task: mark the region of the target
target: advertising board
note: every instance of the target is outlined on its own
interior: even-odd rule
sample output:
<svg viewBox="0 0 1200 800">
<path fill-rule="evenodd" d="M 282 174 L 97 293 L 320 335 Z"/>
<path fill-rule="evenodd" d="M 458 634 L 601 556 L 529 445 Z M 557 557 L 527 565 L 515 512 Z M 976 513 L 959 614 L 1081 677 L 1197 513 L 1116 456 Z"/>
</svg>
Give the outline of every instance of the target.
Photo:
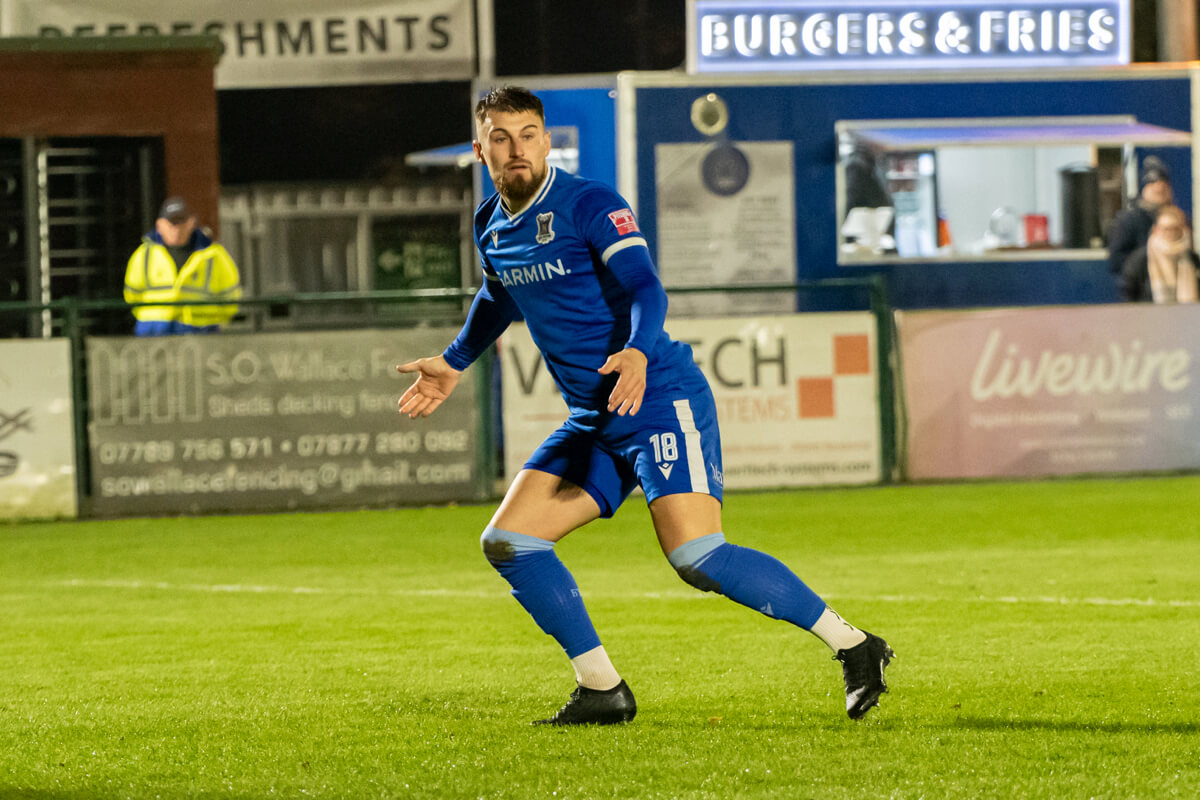
<svg viewBox="0 0 1200 800">
<path fill-rule="evenodd" d="M 1131 20 L 1129 0 L 923 0 L 832 1 L 828 0 L 770 0 L 764 3 L 741 0 L 688 0 L 688 71 L 692 73 L 768 71 L 772 72 L 838 69 L 980 68 L 1128 64 L 1130 57 Z"/>
<path fill-rule="evenodd" d="M 912 479 L 1015 477 L 1200 468 L 1200 383 L 1196 379 L 1196 344 L 1200 339 L 1200 306 L 1117 305 L 951 312 L 897 312 L 904 393 L 908 417 L 904 460 L 907 476 Z"/>
<path fill-rule="evenodd" d="M 115 515 L 280 510 L 446 502 L 477 498 L 490 477 L 479 475 L 477 396 L 466 382 L 431 418 L 415 421 L 397 414 L 396 401 L 412 379 L 395 372 L 395 364 L 411 355 L 439 351 L 455 335 L 452 330 L 426 329 L 415 331 L 365 331 L 89 339 L 91 502 L 95 515 Z"/>
<path fill-rule="evenodd" d="M 40 518 L 73 517 L 77 515 L 77 485 L 69 342 L 65 339 L 0 341 L 0 518 Z"/>
<path fill-rule="evenodd" d="M 353 0 L 347 3 L 333 3 L 328 0 L 259 0 L 252 4 L 215 0 L 176 0 L 166 4 L 152 0 L 3 0 L 0 4 L 1 35 L 53 38 L 72 37 L 117 37 L 210 34 L 220 38 L 223 52 L 215 74 L 217 88 L 252 88 L 468 80 L 474 72 L 474 6 L 467 0 Z"/>
<path fill-rule="evenodd" d="M 881 481 L 880 440 L 875 318 L 865 311 L 818 314 L 668 320 L 668 330 L 674 338 L 688 343 L 713 390 L 721 431 L 726 489 L 740 489 L 871 483 Z M 568 412 L 524 324 L 515 324 L 501 338 L 506 477 L 511 480 L 536 446 L 566 418 Z"/>
</svg>

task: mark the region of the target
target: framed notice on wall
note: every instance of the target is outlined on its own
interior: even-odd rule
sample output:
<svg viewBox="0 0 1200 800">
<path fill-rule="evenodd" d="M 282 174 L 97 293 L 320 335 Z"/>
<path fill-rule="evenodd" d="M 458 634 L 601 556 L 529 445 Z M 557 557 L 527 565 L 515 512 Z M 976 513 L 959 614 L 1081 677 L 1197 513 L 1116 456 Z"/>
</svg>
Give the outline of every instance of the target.
<svg viewBox="0 0 1200 800">
<path fill-rule="evenodd" d="M 658 269 L 665 287 L 712 287 L 791 284 L 795 281 L 796 263 L 792 142 L 743 142 L 733 143 L 676 143 L 655 145 L 658 222 Z M 670 298 L 673 316 L 713 315 L 743 312 L 789 312 L 794 310 L 794 295 L 788 292 L 675 294 Z"/>
</svg>

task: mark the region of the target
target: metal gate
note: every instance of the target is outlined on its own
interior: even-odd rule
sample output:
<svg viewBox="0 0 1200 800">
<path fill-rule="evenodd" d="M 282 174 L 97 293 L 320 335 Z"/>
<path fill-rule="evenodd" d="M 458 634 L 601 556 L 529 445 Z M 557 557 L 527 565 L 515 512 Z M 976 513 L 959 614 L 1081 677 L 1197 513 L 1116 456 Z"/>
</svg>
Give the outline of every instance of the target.
<svg viewBox="0 0 1200 800">
<path fill-rule="evenodd" d="M 0 139 L 0 299 L 47 303 L 59 299 L 99 300 L 121 298 L 126 260 L 153 223 L 156 198 L 161 197 L 162 171 L 161 139 L 129 137 L 42 138 Z M 48 337 L 58 332 L 48 311 L 22 318 L 9 318 L 0 323 L 0 336 Z M 132 326 L 127 315 L 106 314 L 81 321 L 89 333 L 124 333 Z"/>
</svg>

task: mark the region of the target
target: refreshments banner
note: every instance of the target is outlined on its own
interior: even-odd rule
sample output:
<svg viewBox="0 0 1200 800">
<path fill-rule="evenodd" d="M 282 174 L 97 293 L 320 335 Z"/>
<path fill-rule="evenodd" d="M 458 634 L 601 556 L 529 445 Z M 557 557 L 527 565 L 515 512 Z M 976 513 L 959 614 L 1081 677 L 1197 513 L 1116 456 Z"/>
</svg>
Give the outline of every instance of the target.
<svg viewBox="0 0 1200 800">
<path fill-rule="evenodd" d="M 421 354 L 440 351 L 457 330 L 430 329 L 417 331 L 365 331 L 88 339 L 92 512 L 98 515 L 119 515 L 279 510 L 445 502 L 478 498 L 492 479 L 479 473 L 477 398 L 472 386 L 465 381 L 432 417 L 414 421 L 398 414 L 395 403 L 412 378 L 395 373 L 395 364 Z"/>
<path fill-rule="evenodd" d="M 1200 345 L 1200 306 L 1131 305 L 948 312 L 897 312 L 908 420 L 905 464 L 909 478 L 1024 477 L 1071 474 L 1200 468 L 1200 387 L 1196 364 Z"/>
<path fill-rule="evenodd" d="M 76 465 L 69 342 L 65 339 L 0 341 L 0 519 L 73 517 L 77 515 Z"/>
<path fill-rule="evenodd" d="M 676 319 L 667 324 L 672 337 L 692 345 L 695 359 L 708 378 L 715 397 L 722 438 L 725 486 L 731 489 L 874 483 L 881 479 L 879 407 L 878 403 L 875 317 L 866 311 L 736 318 Z M 566 419 L 568 411 L 525 327 L 515 323 L 500 340 L 503 388 L 506 477 L 511 480 L 540 442 Z"/>
<path fill-rule="evenodd" d="M 351 0 L 345 4 L 321 0 L 257 0 L 252 4 L 215 0 L 175 0 L 169 4 L 153 0 L 0 0 L 3 35 L 45 37 L 84 36 L 190 35 L 211 34 L 220 37 L 224 50 L 215 74 L 218 89 L 469 80 L 474 73 L 474 8 L 471 0 Z"/>
</svg>

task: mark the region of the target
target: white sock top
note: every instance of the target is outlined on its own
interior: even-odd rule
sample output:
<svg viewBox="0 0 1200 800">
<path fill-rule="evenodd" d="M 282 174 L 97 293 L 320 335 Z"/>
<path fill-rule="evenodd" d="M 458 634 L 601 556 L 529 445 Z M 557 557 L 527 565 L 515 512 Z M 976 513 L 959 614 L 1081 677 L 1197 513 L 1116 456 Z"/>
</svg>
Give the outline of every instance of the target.
<svg viewBox="0 0 1200 800">
<path fill-rule="evenodd" d="M 840 650 L 847 649 L 863 642 L 866 638 L 866 634 L 840 617 L 834 610 L 827 606 L 810 631 L 823 641 L 836 653 Z"/>
<path fill-rule="evenodd" d="M 621 679 L 611 662 L 603 646 L 598 646 L 570 660 L 575 672 L 577 684 L 586 688 L 604 691 L 615 687 L 620 683 Z"/>
</svg>

